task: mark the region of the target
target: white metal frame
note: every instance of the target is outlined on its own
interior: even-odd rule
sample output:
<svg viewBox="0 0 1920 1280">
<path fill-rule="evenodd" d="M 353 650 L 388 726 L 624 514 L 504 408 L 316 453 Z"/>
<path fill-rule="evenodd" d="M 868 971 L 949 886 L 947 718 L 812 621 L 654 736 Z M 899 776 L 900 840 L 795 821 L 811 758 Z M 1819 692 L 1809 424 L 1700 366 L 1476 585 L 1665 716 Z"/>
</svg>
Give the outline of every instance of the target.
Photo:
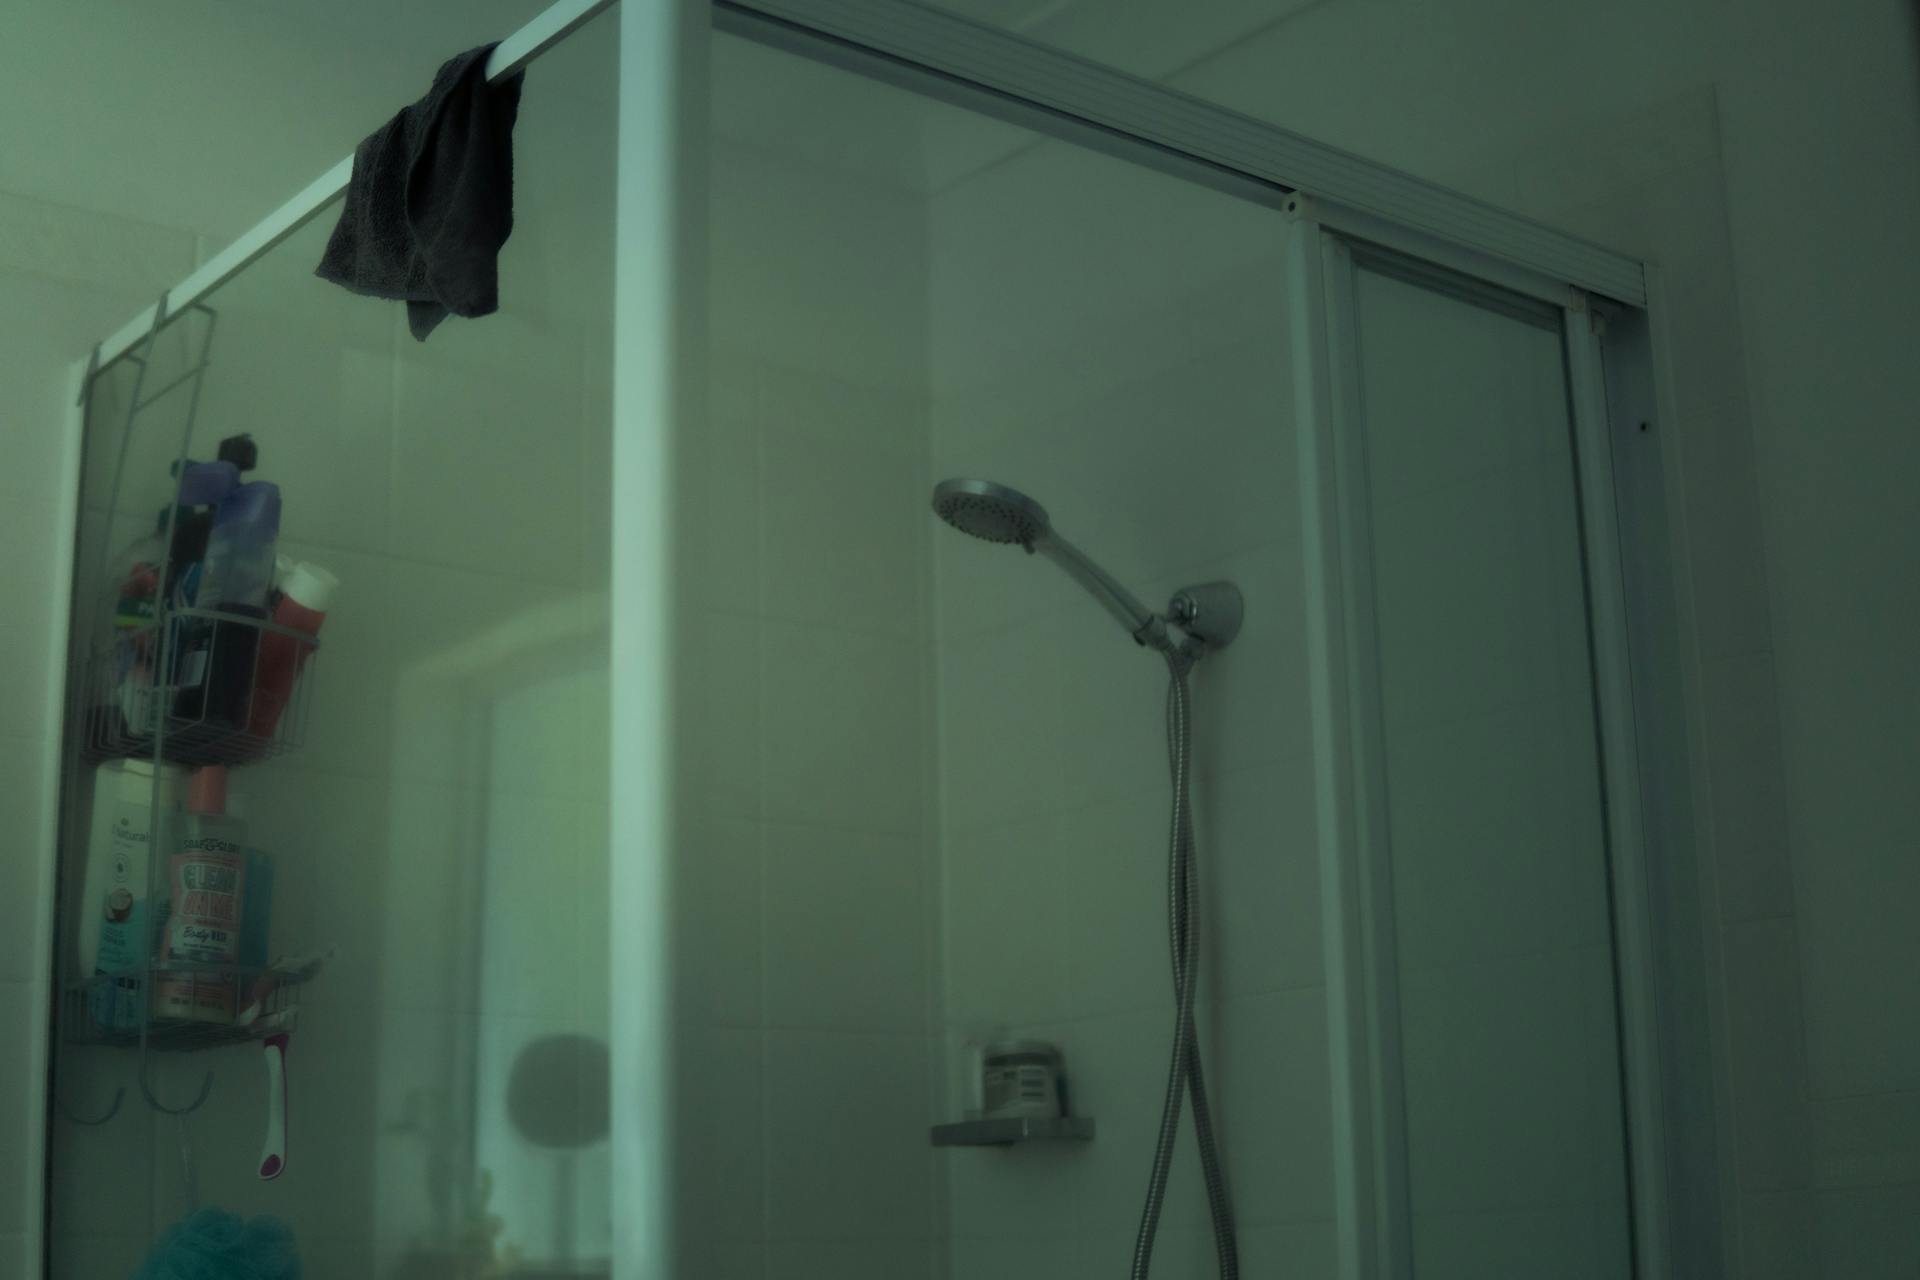
<svg viewBox="0 0 1920 1280">
<path fill-rule="evenodd" d="M 1376 1063 L 1392 1025 L 1375 944 L 1386 905 L 1367 899 L 1367 869 L 1340 852 L 1365 845 L 1385 802 L 1356 783 L 1377 730 L 1377 709 L 1352 695 L 1351 646 L 1371 621 L 1347 607 L 1355 557 L 1341 508 L 1342 460 L 1339 320 L 1352 306 L 1326 261 L 1347 239 L 1381 245 L 1556 306 L 1584 324 L 1590 293 L 1632 309 L 1648 304 L 1648 277 L 1639 261 L 1277 127 L 939 10 L 901 0 L 652 0 L 629 5 L 621 31 L 621 100 L 614 481 L 635 500 L 616 505 L 614 722 L 648 727 L 615 739 L 615 829 L 635 841 L 614 860 L 613 899 L 623 914 L 665 927 L 663 889 L 672 818 L 662 726 L 670 723 L 672 634 L 656 606 L 669 589 L 674 425 L 699 414 L 687 320 L 700 292 L 685 263 L 698 231 L 688 192 L 666 189 L 687 176 L 705 101 L 703 32 L 708 24 L 1092 146 L 1290 213 L 1296 386 L 1312 633 L 1310 643 L 1334 1048 L 1342 1275 L 1405 1276 L 1405 1190 L 1377 1173 L 1397 1163 L 1392 1082 Z M 1663 1277 L 1671 1235 L 1695 1234 L 1686 1211 L 1669 1212 L 1663 1173 L 1676 1156 L 1660 1149 L 1673 1068 L 1659 1053 L 1675 1029 L 1657 994 L 1670 977 L 1654 954 L 1658 931 L 1672 926 L 1642 853 L 1640 783 L 1659 792 L 1664 811 L 1685 806 L 1685 779 L 1655 778 L 1637 751 L 1667 728 L 1633 662 L 1627 635 L 1664 622 L 1645 565 L 1658 565 L 1662 548 L 1635 512 L 1619 512 L 1608 466 L 1619 449 L 1622 369 L 1632 366 L 1636 399 L 1653 401 L 1644 317 L 1622 347 L 1570 322 L 1568 348 L 1597 636 L 1610 824 L 1615 836 L 1636 1203 L 1642 1277 Z M 615 1109 L 615 1195 L 633 1211 L 618 1243 L 622 1275 L 664 1275 L 668 1225 L 660 1148 L 670 1138 L 666 1068 L 648 1055 L 671 1012 L 656 999 L 615 1020 L 615 1062 L 640 1076 Z M 347 157 L 95 347 L 89 374 L 135 350 L 156 325 L 185 312 L 337 202 L 352 174 Z M 496 80 L 532 62 L 615 1 L 559 0 L 497 48 L 487 71 Z M 628 968 L 666 963 L 657 935 L 629 929 Z"/>
<path fill-rule="evenodd" d="M 1322 379 L 1328 386 L 1328 414 L 1313 425 L 1327 433 L 1322 446 L 1332 459 L 1329 494 L 1339 566 L 1320 575 L 1320 587 L 1335 593 L 1316 603 L 1315 617 L 1341 619 L 1345 654 L 1344 683 L 1329 693 L 1328 712 L 1345 716 L 1349 741 L 1347 752 L 1318 766 L 1352 770 L 1344 790 L 1351 808 L 1350 839 L 1320 848 L 1322 872 L 1347 897 L 1329 906 L 1346 920 L 1358 944 L 1331 958 L 1330 966 L 1358 964 L 1347 984 L 1352 1003 L 1344 1033 L 1355 1038 L 1345 1054 L 1358 1070 L 1343 1104 L 1367 1112 L 1371 1142 L 1350 1174 L 1372 1181 L 1372 1220 L 1343 1224 L 1348 1233 L 1370 1237 L 1374 1265 L 1355 1275 L 1401 1280 L 1412 1276 L 1410 1201 L 1393 902 L 1384 716 L 1376 672 L 1378 644 L 1370 510 L 1359 363 L 1352 245 L 1316 217 L 1318 203 L 1301 200 L 1290 203 L 1291 234 L 1306 242 L 1297 258 L 1316 281 L 1321 301 L 1296 319 L 1306 333 L 1323 330 L 1324 362 L 1298 367 L 1307 379 Z M 1298 296 L 1307 293 L 1305 277 L 1288 282 Z"/>
<path fill-rule="evenodd" d="M 1598 317 L 1587 305 L 1567 309 L 1563 327 L 1577 466 L 1605 798 L 1605 817 L 1612 899 L 1619 1029 L 1622 1040 L 1637 1269 L 1642 1280 L 1658 1280 L 1669 1274 L 1668 1215 L 1665 1109 L 1655 995 L 1658 977 L 1649 892 L 1639 753 L 1619 515 Z"/>
<path fill-rule="evenodd" d="M 1335 344 L 1352 329 L 1335 321 L 1352 313 L 1350 293 L 1342 300 L 1344 272 L 1327 270 L 1326 255 L 1338 248 L 1296 200 L 1288 233 L 1288 274 L 1296 439 L 1299 459 L 1314 776 L 1330 1052 L 1336 1219 L 1342 1280 L 1397 1280 L 1408 1273 L 1406 1201 L 1388 1172 L 1400 1167 L 1396 1091 L 1382 1069 L 1400 1060 L 1397 1051 L 1381 1041 L 1397 1024 L 1390 995 L 1382 997 L 1380 983 L 1393 969 L 1381 963 L 1380 943 L 1391 927 L 1376 917 L 1380 872 L 1355 852 L 1378 844 L 1379 801 L 1366 790 L 1369 725 L 1356 696 L 1356 657 L 1363 643 L 1350 601 L 1371 602 L 1372 592 L 1355 590 L 1357 551 L 1351 540 L 1350 465 L 1343 457 L 1342 420 L 1350 416 L 1352 387 L 1342 386 L 1336 371 L 1354 364 Z"/>
<path fill-rule="evenodd" d="M 1664 1219 L 1657 1225 L 1673 1276 L 1720 1276 L 1725 1270 L 1719 1162 L 1723 1121 L 1715 1085 L 1702 894 L 1696 857 L 1691 754 L 1684 719 L 1688 678 L 1668 495 L 1678 491 L 1678 456 L 1665 448 L 1666 425 L 1679 421 L 1669 394 L 1660 273 L 1648 269 L 1649 309 L 1620 308 L 1590 298 L 1598 377 L 1586 377 L 1584 422 L 1607 443 L 1616 541 L 1611 545 L 1625 645 L 1616 656 L 1616 676 L 1630 682 L 1629 699 L 1617 699 L 1612 713 L 1617 725 L 1631 714 L 1637 788 L 1637 862 L 1613 889 L 1635 917 L 1622 925 L 1636 934 L 1633 961 L 1622 963 L 1622 979 L 1640 1003 L 1622 1014 L 1636 1026 L 1627 1072 L 1638 1088 L 1657 1087 L 1658 1115 L 1631 1115 L 1635 1177 L 1648 1177 L 1647 1161 L 1654 1162 L 1666 1188 Z"/>
<path fill-rule="evenodd" d="M 917 86 L 989 111 L 1012 113 L 1052 133 L 1070 126 L 1081 141 L 1098 134 L 1116 140 L 1133 158 L 1151 161 L 1150 151 L 1191 177 L 1211 171 L 1235 186 L 1258 185 L 1280 194 L 1300 189 L 1363 214 L 1481 252 L 1635 306 L 1645 304 L 1644 274 L 1640 262 L 1530 219 L 1246 115 L 939 9 L 899 0 L 715 0 L 716 20 L 730 31 L 789 46 L 895 80 L 911 75 Z"/>
<path fill-rule="evenodd" d="M 1631 425 L 1610 409 L 1599 318 L 1584 292 L 1457 247 L 1302 197 L 1289 201 L 1297 422 L 1304 489 L 1303 500 L 1323 883 L 1340 1183 L 1338 1199 L 1343 1277 L 1406 1280 L 1413 1275 L 1391 912 L 1391 868 L 1386 839 L 1387 781 L 1382 759 L 1370 560 L 1367 479 L 1354 335 L 1355 241 L 1410 253 L 1467 283 L 1514 291 L 1559 310 L 1572 424 L 1598 715 L 1629 1140 L 1635 1271 L 1642 1280 L 1675 1276 L 1667 1101 L 1675 1081 L 1663 1060 L 1656 896 L 1650 884 L 1639 738 L 1645 726 L 1664 732 L 1634 680 L 1628 586 L 1623 565 L 1627 522 L 1614 481 L 1616 440 Z M 1689 1256 L 1703 1247 L 1691 1231 Z"/>
<path fill-rule="evenodd" d="M 676 597 L 682 444 L 693 439 L 704 414 L 705 182 L 708 17 L 705 0 L 650 0 L 624 8 L 619 33 L 613 373 L 611 579 L 609 669 L 610 769 L 609 858 L 610 966 L 621 979 L 609 1017 L 614 1090 L 611 1131 L 614 1274 L 622 1280 L 669 1280 L 678 1275 L 673 1151 L 686 1138 L 677 1127 L 673 989 L 675 849 L 685 847 L 677 757 L 676 656 L 697 613 Z"/>
</svg>

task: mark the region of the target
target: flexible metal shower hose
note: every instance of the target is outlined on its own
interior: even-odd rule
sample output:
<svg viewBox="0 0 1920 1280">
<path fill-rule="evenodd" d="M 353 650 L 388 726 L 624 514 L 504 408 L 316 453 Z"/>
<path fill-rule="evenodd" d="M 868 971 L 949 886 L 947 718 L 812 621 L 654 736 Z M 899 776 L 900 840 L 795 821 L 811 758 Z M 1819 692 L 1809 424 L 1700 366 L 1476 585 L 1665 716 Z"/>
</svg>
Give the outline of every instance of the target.
<svg viewBox="0 0 1920 1280">
<path fill-rule="evenodd" d="M 1176 1002 L 1175 1033 L 1167 1086 L 1150 1179 L 1131 1269 L 1131 1280 L 1148 1280 L 1184 1098 L 1190 1095 L 1221 1280 L 1238 1280 L 1237 1245 L 1231 1203 L 1214 1135 L 1194 1017 L 1198 972 L 1197 873 L 1190 798 L 1191 706 L 1187 675 L 1195 659 L 1185 651 L 1171 650 L 1166 652 L 1170 675 L 1167 708 L 1168 751 L 1172 788 L 1169 860 L 1169 934 Z"/>
</svg>

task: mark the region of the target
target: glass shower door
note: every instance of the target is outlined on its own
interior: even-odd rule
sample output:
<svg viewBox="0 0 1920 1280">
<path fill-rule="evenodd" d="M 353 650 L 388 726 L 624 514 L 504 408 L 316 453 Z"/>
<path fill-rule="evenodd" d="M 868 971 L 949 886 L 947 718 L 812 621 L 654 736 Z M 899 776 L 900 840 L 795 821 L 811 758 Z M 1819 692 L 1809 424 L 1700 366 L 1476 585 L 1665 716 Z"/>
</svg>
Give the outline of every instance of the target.
<svg viewBox="0 0 1920 1280">
<path fill-rule="evenodd" d="M 1550 1275 L 1613 1280 L 1633 1274 L 1606 813 L 1563 309 L 1370 249 L 1337 247 L 1328 260 L 1346 528 L 1355 567 L 1351 596 L 1364 838 L 1384 1182 L 1395 1274 L 1442 1280 Z"/>
</svg>

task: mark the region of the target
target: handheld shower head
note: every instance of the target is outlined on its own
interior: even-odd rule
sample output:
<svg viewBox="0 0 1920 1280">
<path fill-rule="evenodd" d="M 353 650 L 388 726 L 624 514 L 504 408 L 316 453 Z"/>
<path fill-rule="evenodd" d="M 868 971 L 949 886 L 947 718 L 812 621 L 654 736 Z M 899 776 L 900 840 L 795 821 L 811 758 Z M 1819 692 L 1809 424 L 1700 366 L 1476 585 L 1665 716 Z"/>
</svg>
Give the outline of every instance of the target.
<svg viewBox="0 0 1920 1280">
<path fill-rule="evenodd" d="M 1051 524 L 1046 511 L 1033 499 L 1014 489 L 989 481 L 974 479 L 949 479 L 934 486 L 932 508 L 941 519 L 962 532 L 989 542 L 1020 545 L 1032 552 L 1035 544 L 1051 532 Z"/>
<path fill-rule="evenodd" d="M 1031 553 L 1045 554 L 1090 592 L 1125 627 L 1138 643 L 1164 650 L 1173 646 L 1164 618 L 1149 609 L 1116 580 L 1055 531 L 1045 510 L 1037 501 L 1015 489 L 982 479 L 956 478 L 939 482 L 932 491 L 932 509 L 941 519 L 962 532 L 993 543 L 1019 545 Z"/>
</svg>

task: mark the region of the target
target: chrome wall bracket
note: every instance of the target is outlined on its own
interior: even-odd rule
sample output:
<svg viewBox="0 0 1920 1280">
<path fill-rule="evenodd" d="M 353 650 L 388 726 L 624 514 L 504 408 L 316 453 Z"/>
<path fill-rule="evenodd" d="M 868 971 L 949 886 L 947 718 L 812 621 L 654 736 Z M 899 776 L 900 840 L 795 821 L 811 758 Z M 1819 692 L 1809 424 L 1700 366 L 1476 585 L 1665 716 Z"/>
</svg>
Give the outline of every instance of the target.
<svg viewBox="0 0 1920 1280">
<path fill-rule="evenodd" d="M 1226 647 L 1238 635 L 1244 620 L 1244 598 L 1236 585 L 1227 581 L 1216 581 L 1183 587 L 1175 592 L 1167 607 L 1166 617 L 1204 649 L 1210 651 Z"/>
</svg>

